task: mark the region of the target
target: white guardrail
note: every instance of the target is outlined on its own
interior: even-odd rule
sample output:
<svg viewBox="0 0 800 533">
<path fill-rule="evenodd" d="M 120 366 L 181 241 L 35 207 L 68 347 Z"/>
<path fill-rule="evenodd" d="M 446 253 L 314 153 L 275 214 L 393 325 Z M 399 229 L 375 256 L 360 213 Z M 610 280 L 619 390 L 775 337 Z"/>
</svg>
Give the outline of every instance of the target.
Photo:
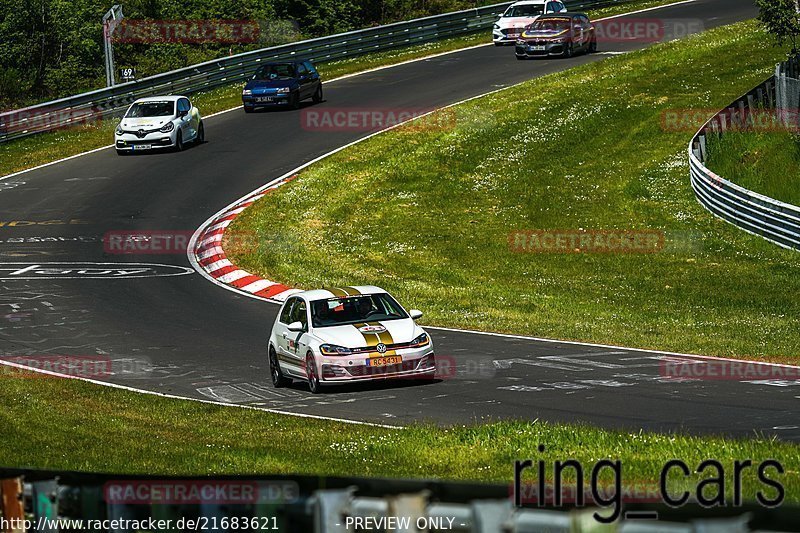
<svg viewBox="0 0 800 533">
<path fill-rule="evenodd" d="M 299 58 L 317 63 L 332 61 L 369 53 L 426 43 L 488 29 L 511 2 L 487 6 L 359 30 L 252 51 L 218 59 L 122 84 L 16 110 L 0 113 L 0 142 L 96 120 L 120 114 L 136 99 L 148 96 L 170 94 L 190 94 L 244 81 L 263 62 Z M 571 10 L 582 10 L 626 3 L 632 0 L 565 0 L 565 5 Z"/>
<path fill-rule="evenodd" d="M 689 146 L 689 155 L 691 183 L 698 201 L 711 213 L 746 231 L 760 236 L 783 247 L 800 250 L 800 207 L 785 203 L 748 190 L 717 175 L 705 166 L 707 158 L 707 137 L 711 135 L 721 138 L 728 130 L 747 129 L 759 115 L 759 111 L 774 110 L 776 99 L 776 77 L 772 77 L 733 103 L 706 122 L 693 138 Z M 788 72 L 798 72 L 798 62 L 797 58 L 777 65 L 776 76 L 781 76 Z"/>
</svg>

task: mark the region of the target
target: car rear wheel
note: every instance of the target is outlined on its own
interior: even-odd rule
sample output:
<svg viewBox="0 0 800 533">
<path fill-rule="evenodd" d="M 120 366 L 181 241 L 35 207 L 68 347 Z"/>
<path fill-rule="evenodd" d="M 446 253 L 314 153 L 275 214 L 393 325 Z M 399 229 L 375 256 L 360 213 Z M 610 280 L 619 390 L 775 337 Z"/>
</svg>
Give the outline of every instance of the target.
<svg viewBox="0 0 800 533">
<path fill-rule="evenodd" d="M 176 134 L 175 149 L 177 151 L 182 151 L 184 147 L 183 142 L 182 136 L 182 132 L 178 131 L 177 136 Z"/>
<path fill-rule="evenodd" d="M 320 393 L 322 387 L 317 372 L 313 355 L 310 351 L 306 356 L 306 373 L 310 391 L 312 394 L 316 394 Z"/>
<path fill-rule="evenodd" d="M 314 94 L 312 98 L 313 102 L 316 103 L 320 103 L 324 100 L 323 99 L 322 85 L 320 84 Z"/>
<path fill-rule="evenodd" d="M 272 382 L 274 387 L 279 388 L 287 386 L 291 380 L 283 375 L 277 357 L 274 347 L 270 346 L 269 349 L 269 365 Z"/>
<path fill-rule="evenodd" d="M 205 141 L 204 130 L 204 126 L 202 122 L 202 120 L 199 124 L 198 129 L 196 140 L 197 144 L 201 144 Z"/>
</svg>

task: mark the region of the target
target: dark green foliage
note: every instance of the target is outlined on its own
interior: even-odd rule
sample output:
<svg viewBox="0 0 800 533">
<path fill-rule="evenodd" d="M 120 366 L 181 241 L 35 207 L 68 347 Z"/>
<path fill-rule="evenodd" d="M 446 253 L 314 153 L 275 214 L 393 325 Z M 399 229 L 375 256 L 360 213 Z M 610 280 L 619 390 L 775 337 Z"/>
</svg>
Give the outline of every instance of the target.
<svg viewBox="0 0 800 533">
<path fill-rule="evenodd" d="M 127 19 L 196 20 L 250 20 L 263 22 L 273 29 L 277 21 L 293 20 L 299 32 L 263 34 L 259 42 L 240 44 L 141 44 L 117 43 L 114 48 L 117 67 L 134 66 L 140 78 L 222 56 L 275 44 L 281 40 L 316 37 L 386 23 L 476 6 L 476 1 L 463 0 L 0 0 L 0 109 L 17 107 L 102 87 L 105 83 L 101 18 L 113 3 L 120 2 Z"/>
</svg>

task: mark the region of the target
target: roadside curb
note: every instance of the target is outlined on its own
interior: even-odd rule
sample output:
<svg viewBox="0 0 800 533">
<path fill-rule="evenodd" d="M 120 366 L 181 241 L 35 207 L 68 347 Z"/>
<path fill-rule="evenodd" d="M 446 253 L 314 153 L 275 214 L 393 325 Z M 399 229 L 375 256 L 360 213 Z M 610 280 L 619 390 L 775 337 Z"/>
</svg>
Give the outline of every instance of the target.
<svg viewBox="0 0 800 533">
<path fill-rule="evenodd" d="M 193 266 L 218 283 L 223 284 L 258 298 L 279 302 L 283 301 L 290 295 L 301 290 L 268 280 L 237 267 L 228 259 L 222 247 L 222 243 L 226 229 L 241 212 L 261 198 L 296 178 L 297 174 L 286 177 L 282 177 L 265 185 L 227 207 L 210 219 L 194 234 L 189 248 Z"/>
</svg>

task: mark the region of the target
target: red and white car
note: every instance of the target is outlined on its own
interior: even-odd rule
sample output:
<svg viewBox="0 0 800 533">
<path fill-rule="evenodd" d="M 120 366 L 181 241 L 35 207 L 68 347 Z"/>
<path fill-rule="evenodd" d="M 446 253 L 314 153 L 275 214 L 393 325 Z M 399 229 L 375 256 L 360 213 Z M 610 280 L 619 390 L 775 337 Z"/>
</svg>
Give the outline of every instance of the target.
<svg viewBox="0 0 800 533">
<path fill-rule="evenodd" d="M 415 321 L 423 315 L 417 310 L 406 311 L 387 291 L 375 286 L 358 286 L 306 291 L 291 295 L 284 303 L 273 326 L 268 347 L 270 371 L 273 385 L 279 387 L 287 385 L 294 379 L 307 381 L 312 393 L 318 393 L 324 385 L 393 378 L 434 377 L 435 367 L 433 344 L 429 336 Z"/>
<path fill-rule="evenodd" d="M 535 21 L 540 15 L 566 12 L 568 8 L 559 0 L 523 0 L 510 5 L 494 24 L 492 36 L 494 44 L 498 46 L 515 43 L 526 27 Z"/>
</svg>

